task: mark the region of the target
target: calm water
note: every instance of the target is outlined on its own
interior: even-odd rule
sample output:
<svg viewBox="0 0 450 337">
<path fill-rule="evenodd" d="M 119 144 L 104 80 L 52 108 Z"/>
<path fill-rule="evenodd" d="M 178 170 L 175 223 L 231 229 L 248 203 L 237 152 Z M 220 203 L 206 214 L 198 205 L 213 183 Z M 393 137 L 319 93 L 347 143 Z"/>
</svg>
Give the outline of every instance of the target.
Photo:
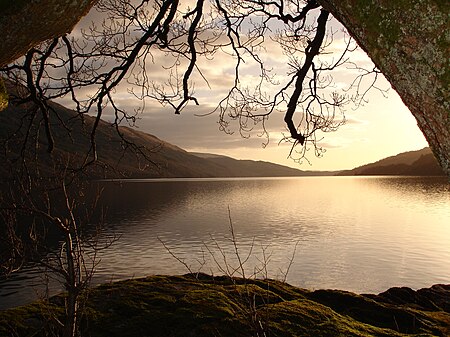
<svg viewBox="0 0 450 337">
<path fill-rule="evenodd" d="M 293 261 L 287 276 L 288 283 L 307 288 L 333 288 L 366 293 L 377 293 L 394 286 L 408 286 L 416 289 L 438 283 L 450 283 L 450 190 L 447 178 L 344 177 L 308 177 L 304 178 L 219 179 L 179 179 L 158 181 L 138 180 L 116 183 L 106 183 L 104 197 L 107 208 L 106 233 L 121 235 L 120 239 L 102 255 L 96 275 L 95 283 L 154 274 L 178 274 L 187 272 L 186 268 L 169 254 L 162 241 L 173 254 L 190 266 L 191 270 L 220 274 L 220 269 L 214 259 L 225 269 L 224 254 L 229 266 L 237 266 L 230 231 L 230 216 L 239 253 L 243 260 L 251 253 L 245 265 L 245 275 L 257 274 L 261 277 L 283 278 L 291 260 Z M 0 281 L 0 309 L 25 303 L 43 292 L 43 278 L 36 268 L 31 266 L 8 280 Z M 51 282 L 50 289 L 57 292 L 58 286 Z"/>
</svg>

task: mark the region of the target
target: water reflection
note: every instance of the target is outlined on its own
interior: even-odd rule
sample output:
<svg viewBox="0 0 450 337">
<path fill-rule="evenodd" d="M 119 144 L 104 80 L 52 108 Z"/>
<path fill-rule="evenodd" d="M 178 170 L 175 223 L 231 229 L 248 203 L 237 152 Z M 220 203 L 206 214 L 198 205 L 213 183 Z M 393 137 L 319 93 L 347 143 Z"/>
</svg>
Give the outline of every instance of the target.
<svg viewBox="0 0 450 337">
<path fill-rule="evenodd" d="M 304 178 L 246 179 L 196 179 L 157 181 L 104 182 L 103 205 L 106 212 L 107 232 L 121 235 L 121 239 L 102 255 L 95 281 L 101 282 L 153 274 L 172 274 L 185 273 L 186 269 L 167 252 L 160 240 L 193 269 L 216 274 L 221 272 L 210 254 L 215 254 L 216 259 L 223 262 L 222 252 L 226 254 L 228 263 L 236 263 L 230 236 L 228 208 L 230 209 L 240 253 L 244 256 L 251 251 L 246 273 L 250 274 L 261 269 L 261 264 L 267 263 L 269 277 L 281 277 L 289 264 L 294 248 L 298 242 L 294 263 L 287 278 L 290 283 L 307 288 L 336 288 L 359 292 L 379 292 L 393 286 L 403 285 L 417 288 L 450 281 L 450 192 L 445 178 L 309 177 Z M 34 273 L 34 269 L 28 269 L 7 282 L 1 281 L 0 306 L 17 305 L 32 297 L 35 291 L 30 285 L 42 283 Z"/>
</svg>

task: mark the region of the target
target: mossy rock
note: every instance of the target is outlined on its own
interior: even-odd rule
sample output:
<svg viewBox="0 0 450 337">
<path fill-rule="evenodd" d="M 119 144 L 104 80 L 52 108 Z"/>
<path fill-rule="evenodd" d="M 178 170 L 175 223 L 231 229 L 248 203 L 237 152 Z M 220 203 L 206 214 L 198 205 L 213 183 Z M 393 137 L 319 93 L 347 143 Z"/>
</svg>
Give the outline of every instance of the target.
<svg viewBox="0 0 450 337">
<path fill-rule="evenodd" d="M 5 110 L 8 105 L 9 96 L 7 91 L 6 87 L 2 78 L 0 78 L 0 111 Z"/>
<path fill-rule="evenodd" d="M 38 301 L 28 305 L 15 308 L 4 311 L 0 311 L 0 336 L 26 336 L 30 335 L 44 336 L 50 331 L 52 331 L 57 324 L 56 318 L 61 318 L 65 312 L 61 306 L 42 301 Z"/>
<path fill-rule="evenodd" d="M 367 296 L 338 291 L 324 290 L 313 292 L 273 280 L 245 280 L 237 278 L 215 277 L 202 274 L 188 276 L 155 276 L 101 285 L 91 290 L 86 298 L 81 329 L 83 335 L 104 337 L 125 336 L 252 336 L 260 335 L 273 336 L 316 336 L 320 337 L 353 336 L 447 336 L 449 332 L 450 314 L 444 310 L 431 311 L 417 306 L 412 307 L 407 304 L 386 303 L 385 298 L 378 299 Z M 56 321 L 52 317 L 62 320 L 64 295 L 51 299 L 50 303 L 39 302 L 26 306 L 0 312 L 0 336 L 23 335 L 45 336 L 48 331 L 57 331 Z M 390 327 L 392 315 L 399 317 L 417 317 L 418 326 L 408 331 Z M 445 287 L 443 296 L 447 298 L 449 289 Z"/>
</svg>

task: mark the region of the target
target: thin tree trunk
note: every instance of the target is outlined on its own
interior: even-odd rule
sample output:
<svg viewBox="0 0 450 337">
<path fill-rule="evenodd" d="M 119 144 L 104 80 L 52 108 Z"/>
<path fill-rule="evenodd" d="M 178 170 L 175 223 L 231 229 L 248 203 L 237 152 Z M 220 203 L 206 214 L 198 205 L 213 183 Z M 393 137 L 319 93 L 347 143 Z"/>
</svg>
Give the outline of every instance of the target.
<svg viewBox="0 0 450 337">
<path fill-rule="evenodd" d="M 66 234 L 66 248 L 67 270 L 66 290 L 68 291 L 66 307 L 66 321 L 64 329 L 64 337 L 76 337 L 77 319 L 77 309 L 78 303 L 77 299 L 78 295 L 78 290 L 77 277 L 75 269 L 75 265 L 76 263 L 74 254 L 72 237 L 69 231 Z"/>
</svg>

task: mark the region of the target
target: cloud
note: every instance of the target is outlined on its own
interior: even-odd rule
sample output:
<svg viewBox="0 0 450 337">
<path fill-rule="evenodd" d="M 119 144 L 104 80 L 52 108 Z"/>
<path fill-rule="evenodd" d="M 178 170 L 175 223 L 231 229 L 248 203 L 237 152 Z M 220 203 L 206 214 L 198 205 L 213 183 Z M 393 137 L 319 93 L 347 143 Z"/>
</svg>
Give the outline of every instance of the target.
<svg viewBox="0 0 450 337">
<path fill-rule="evenodd" d="M 232 125 L 233 134 L 227 134 L 219 129 L 218 118 L 217 114 L 208 115 L 203 117 L 196 116 L 188 108 L 179 115 L 174 115 L 172 111 L 162 109 L 161 111 L 147 111 L 141 115 L 141 119 L 137 122 L 137 126 L 142 130 L 153 134 L 165 140 L 187 149 L 207 147 L 221 149 L 229 149 L 237 147 L 260 147 L 266 139 L 257 136 L 257 131 L 251 133 L 248 139 L 242 137 L 236 127 Z M 206 107 L 195 109 L 195 113 L 206 112 L 210 111 Z"/>
<path fill-rule="evenodd" d="M 221 153 L 237 157 L 270 160 L 286 165 L 294 166 L 293 162 L 285 159 L 290 149 L 290 144 L 277 145 L 287 131 L 283 120 L 284 111 L 274 112 L 267 121 L 266 128 L 270 135 L 270 142 L 264 151 L 261 144 L 265 142 L 265 137 L 258 137 L 262 131 L 260 126 L 256 126 L 247 140 L 239 134 L 239 125 L 237 121 L 231 121 L 229 129 L 235 133 L 228 135 L 219 130 L 218 113 L 208 115 L 234 84 L 236 58 L 227 50 L 217 50 L 212 59 L 199 57 L 198 68 L 194 70 L 191 84 L 199 101 L 200 107 L 192 104 L 185 108 L 180 115 L 175 115 L 174 111 L 153 100 L 145 100 L 145 104 L 132 96 L 128 91 L 132 86 L 123 82 L 114 93 L 116 103 L 123 109 L 131 113 L 143 106 L 143 112 L 138 114 L 137 128 L 188 150 Z M 370 96 L 371 102 L 366 106 L 362 106 L 356 113 L 350 104 L 345 107 L 347 122 L 337 133 L 320 134 L 324 137 L 318 144 L 329 150 L 322 159 L 316 161 L 312 150 L 307 153 L 314 159 L 314 169 L 329 169 L 333 167 L 341 167 L 349 158 L 349 153 L 359 153 L 355 156 L 362 164 L 370 153 L 366 148 L 375 140 L 380 152 L 383 147 L 391 149 L 395 145 L 399 153 L 414 142 L 410 137 L 413 133 L 407 128 L 396 107 L 389 107 L 393 100 L 384 100 L 382 108 L 377 101 L 378 96 L 371 92 Z M 272 96 L 289 81 L 289 60 L 282 48 L 267 35 L 264 42 L 265 48 L 258 51 L 258 55 L 270 71 L 277 85 L 264 84 L 263 89 Z M 169 82 L 171 68 L 175 73 L 175 60 L 171 55 L 157 50 L 152 50 L 145 63 L 146 74 L 153 83 L 163 86 L 171 93 Z M 353 67 L 344 65 L 332 71 L 334 85 L 323 92 L 328 95 L 333 91 L 354 95 L 356 91 L 346 92 L 350 84 L 361 73 Z M 341 25 L 332 18 L 331 27 L 335 32 L 332 45 L 328 46 L 321 58 L 324 62 L 331 63 L 339 58 L 346 41 Z M 240 83 L 242 87 L 260 82 L 260 69 L 259 64 L 246 57 L 241 69 Z M 351 61 L 363 68 L 372 69 L 374 64 L 361 49 L 349 54 Z M 93 19 L 99 26 L 104 16 L 92 10 L 79 26 L 86 28 Z M 390 138 L 399 134 L 398 128 L 391 131 L 387 128 L 402 125 L 402 144 L 396 144 Z M 188 58 L 182 58 L 178 64 L 178 75 L 182 76 L 187 66 Z M 389 134 L 389 143 L 380 144 L 380 129 Z M 80 97 L 87 97 L 96 90 L 91 88 L 79 91 Z M 107 120 L 112 120 L 111 110 L 107 108 L 103 117 Z M 69 97 L 59 101 L 64 104 L 73 107 Z M 378 84 L 389 87 L 389 83 L 383 77 Z M 141 69 L 136 68 L 135 75 L 142 75 Z M 294 118 L 297 123 L 301 114 L 295 114 Z M 195 116 L 207 114 L 204 118 Z M 79 36 L 79 31 L 72 33 Z M 300 61 L 303 55 L 299 52 Z M 370 81 L 362 83 L 366 86 Z M 289 88 L 288 95 L 293 90 Z"/>
<path fill-rule="evenodd" d="M 354 117 L 347 117 L 346 120 L 345 124 L 346 126 L 353 125 L 361 126 L 362 125 L 367 125 L 368 123 L 368 121 L 359 119 Z"/>
</svg>

